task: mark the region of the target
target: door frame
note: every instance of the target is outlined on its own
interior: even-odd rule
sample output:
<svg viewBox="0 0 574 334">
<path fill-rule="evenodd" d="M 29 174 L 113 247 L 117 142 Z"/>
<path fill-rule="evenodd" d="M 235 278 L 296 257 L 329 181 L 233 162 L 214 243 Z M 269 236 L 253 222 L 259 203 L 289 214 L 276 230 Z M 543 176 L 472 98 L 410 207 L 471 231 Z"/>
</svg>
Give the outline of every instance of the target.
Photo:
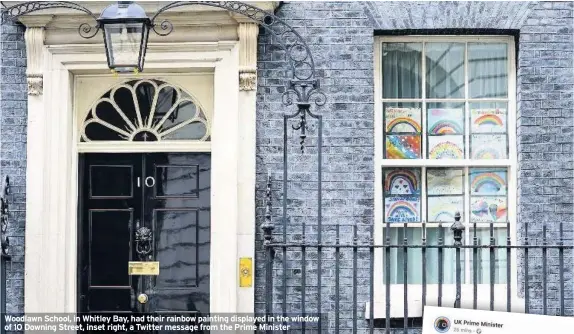
<svg viewBox="0 0 574 334">
<path fill-rule="evenodd" d="M 28 132 L 26 190 L 27 195 L 26 210 L 25 312 L 75 313 L 77 309 L 77 290 L 78 150 L 77 129 L 73 104 L 75 76 L 86 74 L 109 74 L 102 44 L 94 45 L 42 45 L 39 52 L 43 65 L 43 94 L 28 96 Z M 154 73 L 165 76 L 169 73 L 179 73 L 199 68 L 212 68 L 214 73 L 214 100 L 211 148 L 212 161 L 210 295 L 210 312 L 235 312 L 253 313 L 253 288 L 238 288 L 238 259 L 245 256 L 254 258 L 255 230 L 255 206 L 254 195 L 255 173 L 255 92 L 241 92 L 239 88 L 239 41 L 220 41 L 216 43 L 150 43 L 146 57 L 146 75 Z M 183 144 L 175 150 L 183 152 L 194 149 Z M 165 147 L 155 147 L 165 152 Z M 109 150 L 101 147 L 100 152 Z"/>
</svg>

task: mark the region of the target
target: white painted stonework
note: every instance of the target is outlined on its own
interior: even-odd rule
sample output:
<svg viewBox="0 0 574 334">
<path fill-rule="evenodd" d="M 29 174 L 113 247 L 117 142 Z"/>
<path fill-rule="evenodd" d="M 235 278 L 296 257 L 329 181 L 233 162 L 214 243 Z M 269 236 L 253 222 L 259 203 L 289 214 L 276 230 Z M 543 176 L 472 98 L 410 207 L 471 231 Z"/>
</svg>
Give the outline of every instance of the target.
<svg viewBox="0 0 574 334">
<path fill-rule="evenodd" d="M 212 92 L 211 142 L 151 143 L 78 143 L 79 122 L 91 97 L 76 90 L 93 89 L 77 83 L 88 78 L 102 78 L 101 90 L 110 89 L 108 83 L 119 82 L 131 76 L 113 77 L 108 70 L 101 35 L 86 41 L 77 36 L 77 27 L 91 18 L 64 9 L 37 12 L 19 18 L 30 30 L 26 35 L 28 54 L 30 88 L 28 107 L 28 118 L 25 291 L 25 312 L 75 312 L 77 305 L 77 246 L 78 152 L 163 152 L 202 151 L 212 153 L 211 244 L 211 312 L 254 312 L 254 288 L 238 288 L 238 261 L 241 256 L 254 258 L 255 222 L 255 85 L 240 88 L 239 71 L 254 73 L 256 55 L 239 54 L 247 48 L 256 53 L 257 29 L 251 26 L 256 24 L 237 19 L 227 11 L 196 5 L 165 13 L 174 24 L 174 34 L 161 38 L 155 36 L 150 40 L 144 72 L 136 78 L 157 77 L 176 82 L 199 73 L 210 73 L 212 86 L 203 90 Z M 106 3 L 92 1 L 88 6 L 97 14 Z M 273 11 L 274 4 L 270 2 L 257 2 L 258 7 Z M 152 14 L 159 2 L 143 3 Z M 79 101 L 79 96 L 86 97 L 87 101 Z M 6 2 L 7 7 L 15 2 Z"/>
</svg>

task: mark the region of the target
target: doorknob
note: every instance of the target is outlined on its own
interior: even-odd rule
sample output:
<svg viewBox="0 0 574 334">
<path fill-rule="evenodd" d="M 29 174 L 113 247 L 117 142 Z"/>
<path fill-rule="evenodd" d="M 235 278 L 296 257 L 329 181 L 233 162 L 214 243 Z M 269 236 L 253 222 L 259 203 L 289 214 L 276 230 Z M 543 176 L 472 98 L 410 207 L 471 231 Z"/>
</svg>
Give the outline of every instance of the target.
<svg viewBox="0 0 574 334">
<path fill-rule="evenodd" d="M 140 293 L 137 298 L 139 303 L 142 304 L 146 304 L 148 300 L 148 298 L 147 294 L 143 293 Z"/>
</svg>

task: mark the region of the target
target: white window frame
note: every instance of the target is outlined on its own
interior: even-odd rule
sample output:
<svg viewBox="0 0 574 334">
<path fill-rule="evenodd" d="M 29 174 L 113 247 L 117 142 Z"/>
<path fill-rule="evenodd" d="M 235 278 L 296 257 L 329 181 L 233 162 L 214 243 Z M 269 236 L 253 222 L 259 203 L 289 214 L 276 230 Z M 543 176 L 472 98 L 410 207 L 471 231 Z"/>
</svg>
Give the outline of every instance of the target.
<svg viewBox="0 0 574 334">
<path fill-rule="evenodd" d="M 375 37 L 374 77 L 375 101 L 374 127 L 375 131 L 374 157 L 375 171 L 374 215 L 375 225 L 374 239 L 376 244 L 383 245 L 385 224 L 383 218 L 383 168 L 398 167 L 416 167 L 421 168 L 421 184 L 425 184 L 426 172 L 421 167 L 501 167 L 508 168 L 507 180 L 508 184 L 507 197 L 508 209 L 507 216 L 510 223 L 510 233 L 512 245 L 516 243 L 517 173 L 516 110 L 516 69 L 515 42 L 513 36 L 473 36 L 433 35 L 431 36 L 383 36 Z M 382 46 L 383 42 L 452 42 L 471 43 L 475 42 L 508 43 L 508 98 L 500 99 L 487 99 L 492 102 L 507 102 L 508 142 L 508 159 L 494 160 L 469 160 L 469 122 L 465 121 L 465 160 L 431 160 L 426 157 L 426 133 L 421 132 L 422 148 L 422 159 L 384 159 L 383 132 L 383 102 L 421 102 L 423 125 L 426 118 L 426 102 L 465 102 L 465 119 L 468 114 L 468 73 L 465 67 L 465 91 L 464 98 L 458 99 L 425 99 L 425 88 L 421 99 L 382 99 Z M 385 253 L 384 248 L 375 248 L 374 295 L 374 318 L 386 318 L 386 290 L 384 270 Z M 407 284 L 408 317 L 421 317 L 423 308 L 422 301 L 422 284 Z M 514 248 L 511 252 L 511 307 L 514 312 L 524 312 L 524 301 L 518 297 L 517 284 L 517 258 Z M 404 318 L 404 290 L 405 284 L 391 284 L 391 318 Z M 486 310 L 490 310 L 490 284 L 477 284 L 477 308 Z M 494 284 L 495 294 L 495 310 L 506 311 L 507 285 L 505 284 Z M 442 306 L 452 307 L 455 300 L 456 284 L 442 284 Z M 473 308 L 473 284 L 461 283 L 461 307 Z M 438 305 L 438 284 L 426 284 L 426 305 Z M 421 221 L 426 221 L 426 197 L 425 189 L 421 191 Z M 468 202 L 469 185 L 468 174 L 464 173 L 465 203 Z M 426 87 L 425 57 L 422 57 L 422 88 Z M 366 303 L 365 318 L 370 319 L 370 303 Z M 462 256 L 466 257 L 465 263 L 469 263 L 469 252 L 463 250 Z M 470 269 L 467 264 L 464 269 L 466 278 L 470 276 Z M 467 53 L 465 48 L 465 66 L 467 66 Z M 406 225 L 420 227 L 420 223 Z M 443 227 L 450 227 L 449 223 L 444 223 Z M 405 224 L 393 224 L 402 228 Z M 466 204 L 465 212 L 469 210 Z M 433 265 L 427 261 L 427 266 Z M 464 219 L 470 217 L 465 214 Z M 469 230 L 467 225 L 465 233 Z"/>
</svg>

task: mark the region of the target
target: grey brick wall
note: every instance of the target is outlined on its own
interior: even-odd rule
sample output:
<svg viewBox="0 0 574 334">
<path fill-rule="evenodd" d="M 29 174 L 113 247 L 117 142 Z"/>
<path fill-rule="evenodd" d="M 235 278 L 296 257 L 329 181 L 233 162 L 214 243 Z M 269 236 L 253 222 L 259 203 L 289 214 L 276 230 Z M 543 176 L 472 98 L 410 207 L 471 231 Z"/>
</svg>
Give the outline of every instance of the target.
<svg viewBox="0 0 574 334">
<path fill-rule="evenodd" d="M 24 306 L 24 246 L 25 212 L 26 136 L 27 113 L 26 56 L 24 38 L 24 27 L 19 25 L 5 24 L 0 29 L 1 52 L 0 59 L 0 177 L 3 181 L 6 175 L 10 176 L 12 194 L 8 198 L 10 205 L 9 227 L 7 232 L 10 238 L 12 259 L 7 266 L 7 312 L 23 312 Z"/>
<path fill-rule="evenodd" d="M 573 109 L 574 77 L 574 21 L 573 14 L 574 2 L 548 2 L 529 5 L 531 9 L 520 29 L 521 33 L 517 81 L 518 107 L 517 123 L 519 174 L 518 208 L 519 230 L 524 237 L 524 228 L 528 223 L 528 237 L 541 239 L 542 229 L 546 223 L 550 240 L 558 240 L 559 223 L 564 223 L 565 241 L 571 245 L 574 241 L 573 189 L 574 174 L 573 147 L 574 113 Z M 542 273 L 538 260 L 542 259 L 540 252 L 536 252 L 532 257 L 531 271 L 529 277 L 531 284 L 532 312 L 542 313 Z M 548 313 L 559 314 L 558 275 L 558 255 L 554 252 L 549 256 L 548 288 L 549 294 Z M 566 301 L 565 306 L 567 314 L 574 315 L 574 282 L 572 278 L 573 260 L 572 253 L 568 252 L 566 260 L 567 266 Z"/>
<path fill-rule="evenodd" d="M 352 238 L 350 226 L 356 226 L 360 242 L 368 242 L 373 221 L 373 114 L 374 110 L 373 85 L 373 35 L 375 30 L 418 29 L 511 29 L 520 31 L 517 78 L 519 177 L 517 227 L 521 239 L 528 224 L 528 238 L 542 240 L 542 225 L 547 225 L 549 240 L 557 240 L 559 223 L 563 223 L 566 243 L 573 242 L 573 122 L 573 95 L 574 91 L 573 64 L 573 2 L 408 2 L 366 2 L 292 3 L 286 2 L 277 13 L 302 34 L 314 55 L 328 102 L 320 111 L 324 118 L 324 157 L 323 241 L 334 242 L 334 226 L 340 225 L 342 241 Z M 281 218 L 282 114 L 296 111 L 281 105 L 279 98 L 282 91 L 280 76 L 284 67 L 270 51 L 273 47 L 266 35 L 261 35 L 259 51 L 259 78 L 257 114 L 258 227 L 263 219 L 263 195 L 267 170 L 272 170 L 274 178 L 274 218 L 278 240 L 282 238 Z M 308 154 L 293 154 L 288 167 L 290 174 L 287 240 L 302 240 L 302 222 L 307 222 L 306 239 L 312 242 L 317 239 L 315 208 L 317 203 L 312 142 Z M 364 305 L 368 298 L 369 274 L 368 254 L 359 254 L 358 278 L 360 283 L 358 301 L 352 299 L 351 253 L 342 254 L 340 295 L 341 301 L 341 325 L 348 328 L 351 309 L 358 308 L 359 319 L 364 318 Z M 300 312 L 302 277 L 300 270 L 301 253 L 290 252 L 287 261 L 287 312 Z M 333 320 L 334 268 L 334 255 L 325 251 L 322 262 L 322 309 L 329 313 L 331 324 Z M 542 313 L 542 275 L 540 250 L 530 254 L 531 262 L 529 269 L 531 312 Z M 548 257 L 548 314 L 558 314 L 558 252 L 549 252 Z M 308 312 L 317 312 L 317 255 L 310 252 L 307 256 L 306 300 Z M 572 252 L 566 252 L 566 314 L 574 315 L 572 267 Z M 257 253 L 256 310 L 264 311 L 263 252 Z M 282 281 L 278 278 L 274 283 L 275 311 L 281 311 Z M 275 265 L 275 272 L 280 278 L 283 274 L 283 257 L 279 251 Z M 292 133 L 290 151 L 296 152 L 297 138 Z M 519 256 L 519 271 L 524 271 L 523 257 Z M 258 228 L 259 236 L 256 246 L 261 251 L 261 232 Z M 366 321 L 359 321 L 359 329 L 367 326 Z"/>
<path fill-rule="evenodd" d="M 329 242 L 334 242 L 336 224 L 340 226 L 341 242 L 352 242 L 352 226 L 357 225 L 358 240 L 363 243 L 370 238 L 373 221 L 373 154 L 374 140 L 373 105 L 374 101 L 373 78 L 373 29 L 362 3 L 302 2 L 298 3 L 285 3 L 277 14 L 299 31 L 311 48 L 321 80 L 322 89 L 330 99 L 321 110 L 324 118 L 323 181 L 323 240 Z M 263 215 L 265 181 L 267 170 L 272 170 L 274 180 L 273 213 L 277 236 L 281 239 L 281 202 L 283 114 L 296 112 L 296 107 L 285 108 L 281 103 L 284 81 L 281 58 L 273 56 L 267 36 L 261 36 L 259 52 L 259 79 L 257 113 L 258 225 Z M 317 205 L 316 142 L 313 137 L 317 132 L 312 129 L 305 154 L 300 154 L 298 134 L 290 129 L 289 151 L 292 163 L 288 165 L 289 181 L 288 241 L 301 241 L 303 237 L 302 224 L 306 222 L 305 237 L 308 242 L 317 242 L 317 219 L 315 215 Z M 287 262 L 287 313 L 301 313 L 302 275 L 306 275 L 305 285 L 306 311 L 316 313 L 318 302 L 317 253 L 310 250 L 306 256 L 306 273 L 301 272 L 302 252 L 289 252 Z M 364 302 L 368 299 L 368 252 L 359 252 L 358 259 L 359 302 L 352 301 L 352 255 L 349 250 L 343 250 L 341 264 L 341 326 L 350 328 L 353 308 L 358 307 L 358 317 L 363 317 Z M 334 310 L 334 279 L 335 257 L 333 252 L 324 251 L 321 263 L 323 276 L 321 306 L 323 310 Z M 264 279 L 261 268 L 265 264 L 261 251 L 256 257 L 256 310 L 263 311 Z M 275 266 L 277 275 L 283 275 L 283 255 L 278 252 Z M 281 300 L 282 284 L 280 280 L 275 282 L 275 301 Z M 259 238 L 255 249 L 263 249 Z M 275 310 L 281 312 L 281 304 L 275 304 Z M 359 328 L 365 328 L 365 321 L 359 321 Z M 330 322 L 335 321 L 331 311 Z"/>
</svg>

